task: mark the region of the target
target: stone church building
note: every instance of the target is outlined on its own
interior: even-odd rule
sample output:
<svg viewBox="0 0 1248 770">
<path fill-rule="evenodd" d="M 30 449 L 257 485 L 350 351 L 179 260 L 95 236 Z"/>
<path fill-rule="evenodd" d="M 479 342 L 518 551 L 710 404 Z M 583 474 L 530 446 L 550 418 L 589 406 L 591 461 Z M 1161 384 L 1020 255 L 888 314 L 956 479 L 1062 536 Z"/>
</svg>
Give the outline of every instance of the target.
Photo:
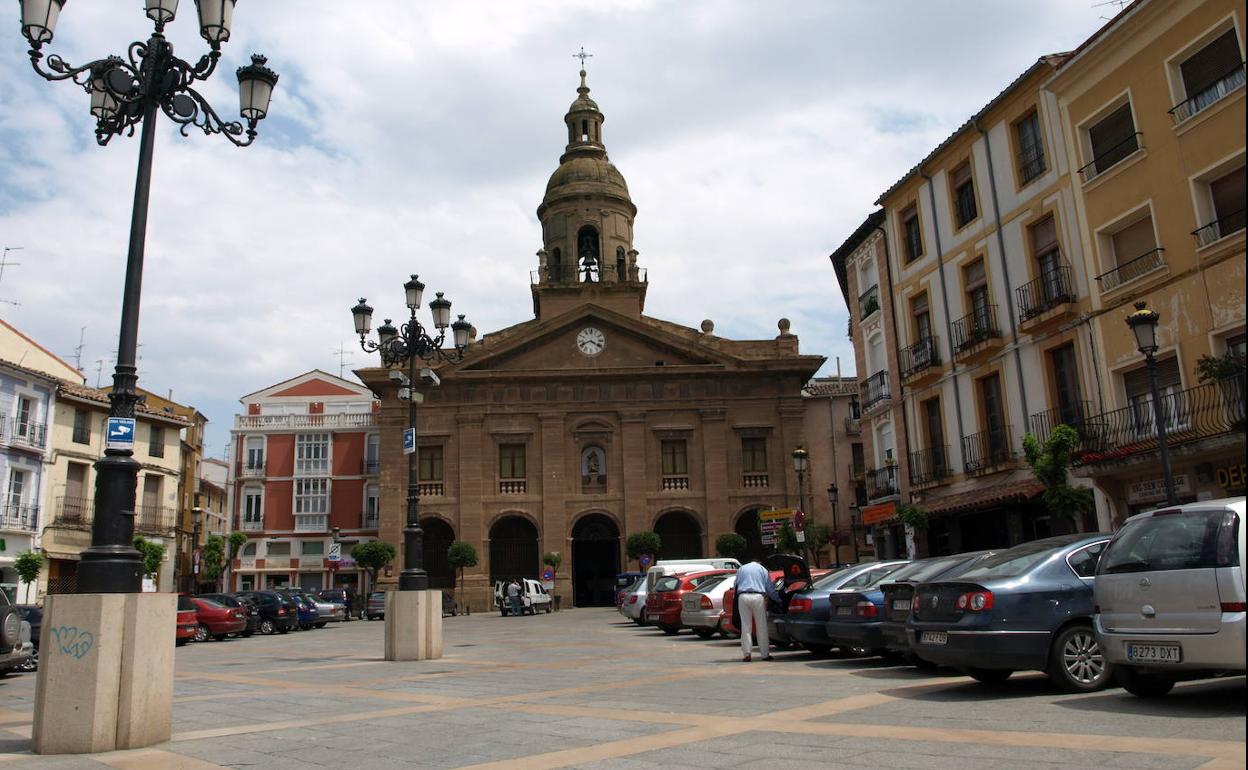
<svg viewBox="0 0 1248 770">
<path fill-rule="evenodd" d="M 537 209 L 543 236 L 532 287 L 534 318 L 471 340 L 462 362 L 437 366 L 440 386 L 422 386 L 424 400 L 418 410 L 418 472 L 425 559 L 432 587 L 452 587 L 455 579 L 444 555 L 452 540 L 466 540 L 478 549 L 480 565 L 466 571 L 466 600 L 474 609 L 487 607 L 493 580 L 515 576 L 538 577 L 543 553 L 557 552 L 563 556 L 554 593 L 579 606 L 612 604 L 614 574 L 638 566 L 628 561 L 623 546 L 630 533 L 652 529 L 663 538 L 662 558 L 711 556 L 717 536 L 738 530 L 757 543 L 756 509 L 796 505 L 797 481 L 789 454 L 804 442 L 802 387 L 824 363 L 823 356 L 799 354 L 798 340 L 782 318 L 775 339 L 737 341 L 716 336 L 709 320 L 696 329 L 643 315 L 648 282 L 633 242 L 635 207 L 622 174 L 609 160 L 602 134 L 604 116 L 590 95 L 583 70 L 578 95 L 566 115 L 567 147 Z M 406 505 L 407 461 L 400 442 L 408 411 L 384 367 L 356 372 L 381 400 L 380 538 L 399 546 L 400 556 L 386 580 L 397 582 Z"/>
</svg>

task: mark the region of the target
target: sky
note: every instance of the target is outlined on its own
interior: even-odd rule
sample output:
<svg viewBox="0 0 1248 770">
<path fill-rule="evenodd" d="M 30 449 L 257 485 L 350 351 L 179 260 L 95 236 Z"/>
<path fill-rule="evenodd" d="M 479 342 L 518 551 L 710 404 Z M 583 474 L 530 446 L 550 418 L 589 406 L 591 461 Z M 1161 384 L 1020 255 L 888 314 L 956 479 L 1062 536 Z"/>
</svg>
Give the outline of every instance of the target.
<svg viewBox="0 0 1248 770">
<path fill-rule="evenodd" d="M 156 142 L 139 338 L 140 386 L 197 407 L 209 417 L 208 455 L 224 456 L 239 397 L 317 367 L 335 374 L 377 363 L 358 348 L 348 309 L 365 296 L 381 319 L 404 311 L 402 284 L 412 272 L 486 333 L 532 318 L 529 278 L 542 243 L 535 211 L 567 140 L 562 117 L 577 94 L 580 47 L 587 51 L 588 84 L 605 117 L 603 139 L 638 208 L 633 242 L 650 277 L 645 314 L 694 327 L 709 317 L 721 337 L 771 339 L 781 317 L 790 318 L 803 352 L 829 357 L 821 375 L 854 372 L 845 305 L 828 258 L 872 209 L 875 198 L 1041 55 L 1074 48 L 1118 9 L 1097 0 L 889 0 L 867 3 L 838 0 L 599 0 L 595 2 L 434 0 L 243 0 L 218 70 L 201 91 L 223 117 L 238 115 L 236 69 L 261 52 L 281 77 L 256 144 L 244 150 L 196 131 L 185 137 L 162 115 Z M 138 146 L 137 135 L 96 146 L 86 93 L 69 83 L 47 83 L 31 70 L 14 3 L 0 39 L 0 246 L 13 248 L 0 281 L 0 316 L 83 370 L 88 385 L 109 384 L 114 363 Z M 77 65 L 124 49 L 152 32 L 139 0 L 68 2 L 46 51 Z M 166 32 L 178 55 L 193 62 L 206 50 L 189 0 Z"/>
</svg>

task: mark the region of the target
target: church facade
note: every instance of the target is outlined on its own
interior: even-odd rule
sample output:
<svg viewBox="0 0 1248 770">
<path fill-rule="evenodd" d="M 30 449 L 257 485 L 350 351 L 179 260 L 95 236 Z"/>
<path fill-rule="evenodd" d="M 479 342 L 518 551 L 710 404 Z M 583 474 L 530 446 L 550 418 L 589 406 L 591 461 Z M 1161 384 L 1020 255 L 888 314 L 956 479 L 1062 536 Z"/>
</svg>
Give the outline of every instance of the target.
<svg viewBox="0 0 1248 770">
<path fill-rule="evenodd" d="M 821 356 L 802 354 L 787 321 L 781 318 L 775 338 L 740 341 L 717 336 L 709 320 L 696 329 L 644 315 L 648 277 L 632 241 L 636 207 L 622 175 L 609 159 L 602 137 L 604 116 L 591 98 L 583 70 L 578 95 L 565 117 L 568 143 L 537 210 L 543 240 L 531 285 L 534 318 L 471 340 L 460 363 L 436 366 L 440 386 L 419 385 L 417 472 L 425 561 L 433 587 L 459 587 L 445 559 L 451 541 L 466 540 L 478 550 L 479 564 L 464 571 L 465 601 L 475 609 L 489 606 L 493 580 L 540 575 L 544 553 L 561 554 L 554 593 L 579 606 L 611 604 L 615 573 L 638 567 L 625 556 L 625 539 L 634 532 L 652 530 L 663 538 L 662 558 L 712 556 L 717 536 L 737 530 L 757 545 L 756 510 L 797 504 L 797 481 L 789 455 L 806 442 L 802 388 L 825 361 Z M 356 372 L 381 400 L 380 538 L 399 546 L 400 555 L 385 581 L 396 581 L 402 562 L 408 464 L 401 445 L 408 410 L 384 367 Z"/>
</svg>

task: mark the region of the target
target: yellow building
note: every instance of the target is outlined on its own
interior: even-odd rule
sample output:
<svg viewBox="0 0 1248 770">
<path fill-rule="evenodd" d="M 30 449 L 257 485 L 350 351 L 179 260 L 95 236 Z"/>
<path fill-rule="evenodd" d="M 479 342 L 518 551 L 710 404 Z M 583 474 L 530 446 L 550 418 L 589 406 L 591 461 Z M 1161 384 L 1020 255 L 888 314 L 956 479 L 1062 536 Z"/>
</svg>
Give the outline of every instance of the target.
<svg viewBox="0 0 1248 770">
<path fill-rule="evenodd" d="M 1140 0 L 1127 8 L 1073 53 L 1044 87 L 1060 109 L 1062 126 L 1076 175 L 1070 180 L 1080 214 L 1078 228 L 1092 281 L 1085 345 L 1095 370 L 1087 395 L 1091 412 L 1076 424 L 1083 436 L 1080 475 L 1091 478 L 1111 501 L 1114 522 L 1165 499 L 1145 358 L 1124 320 L 1140 300 L 1159 313 L 1157 371 L 1179 501 L 1245 493 L 1243 357 L 1245 342 L 1245 132 L 1244 5 L 1230 0 Z M 1205 356 L 1216 357 L 1216 368 L 1230 378 L 1202 383 L 1196 365 Z M 1234 352 L 1240 363 L 1235 375 Z"/>
</svg>

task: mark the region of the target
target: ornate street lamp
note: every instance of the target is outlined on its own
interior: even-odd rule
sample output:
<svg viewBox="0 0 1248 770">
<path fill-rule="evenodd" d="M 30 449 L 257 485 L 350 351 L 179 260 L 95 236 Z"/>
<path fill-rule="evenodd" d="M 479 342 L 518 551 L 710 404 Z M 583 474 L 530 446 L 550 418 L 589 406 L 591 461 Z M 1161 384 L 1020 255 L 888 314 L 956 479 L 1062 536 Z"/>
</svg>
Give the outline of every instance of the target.
<svg viewBox="0 0 1248 770">
<path fill-rule="evenodd" d="M 451 302 L 440 291 L 429 305 L 437 337 L 432 336 L 417 320 L 417 312 L 421 305 L 425 285 L 413 274 L 404 285 L 405 301 L 410 313 L 409 320 L 399 328 L 394 327 L 389 318 L 377 329 L 378 341 L 366 339 L 371 327 L 373 310 L 363 297 L 351 310 L 355 329 L 364 352 L 380 352 L 382 363 L 389 367 L 407 363 L 408 427 L 415 438 L 417 423 L 417 396 L 414 383 L 417 377 L 417 362 L 440 361 L 454 363 L 462 360 L 469 340 L 471 325 L 461 314 L 455 322 L 450 321 Z M 423 531 L 419 523 L 419 489 L 417 469 L 417 451 L 408 453 L 407 515 L 404 531 L 404 569 L 400 575 L 399 591 L 422 591 L 428 589 L 428 576 L 423 567 Z M 444 348 L 448 326 L 452 330 L 453 349 Z M 437 382 L 431 374 L 428 381 Z M 396 373 L 392 377 L 403 378 Z"/>
<path fill-rule="evenodd" d="M 1145 356 L 1150 385 L 1153 415 L 1157 433 L 1158 445 L 1168 505 L 1178 505 L 1168 450 L 1167 420 L 1161 400 L 1157 376 L 1155 355 L 1159 348 L 1157 341 L 1157 327 L 1161 316 L 1157 312 L 1147 308 L 1147 302 L 1141 301 L 1134 304 L 1135 311 L 1127 316 L 1126 322 L 1136 338 L 1138 351 Z"/>
<path fill-rule="evenodd" d="M 840 567 L 839 550 L 839 534 L 838 513 L 839 491 L 836 483 L 831 483 L 827 488 L 827 495 L 832 516 L 833 528 L 831 536 L 831 540 L 834 551 L 833 567 Z"/>
<path fill-rule="evenodd" d="M 177 57 L 162 31 L 176 16 L 178 0 L 144 0 L 145 14 L 154 22 L 154 32 L 146 42 L 131 42 L 124 57 L 110 56 L 74 67 L 54 53 L 44 60 L 43 46 L 51 42 L 65 0 L 20 0 L 22 32 L 30 44 L 29 56 L 35 72 L 48 81 L 72 81 L 88 93 L 90 113 L 94 117 L 96 141 L 101 147 L 120 134 L 132 135 L 141 126 L 139 154 L 123 298 L 117 361 L 110 395 L 110 418 L 133 418 L 137 397 L 136 359 L 140 294 L 157 112 L 162 112 L 180 126 L 184 136 L 193 125 L 207 134 L 220 134 L 239 147 L 253 143 L 258 122 L 266 115 L 272 90 L 278 78 L 258 55 L 236 72 L 240 90 L 240 111 L 247 124 L 223 120 L 193 85 L 208 79 L 216 70 L 222 43 L 228 40 L 235 0 L 196 0 L 200 33 L 211 49 L 193 65 Z M 97 472 L 91 546 L 83 551 L 77 572 L 78 590 L 83 593 L 129 593 L 141 591 L 142 557 L 132 545 L 138 465 L 129 449 L 108 448 L 96 465 Z"/>
<path fill-rule="evenodd" d="M 795 515 L 795 529 L 803 550 L 803 557 L 809 565 L 808 547 L 805 532 L 805 515 L 803 511 L 804 491 L 804 479 L 808 466 L 808 453 L 800 444 L 792 453 L 793 466 L 798 478 L 798 506 Z"/>
</svg>

